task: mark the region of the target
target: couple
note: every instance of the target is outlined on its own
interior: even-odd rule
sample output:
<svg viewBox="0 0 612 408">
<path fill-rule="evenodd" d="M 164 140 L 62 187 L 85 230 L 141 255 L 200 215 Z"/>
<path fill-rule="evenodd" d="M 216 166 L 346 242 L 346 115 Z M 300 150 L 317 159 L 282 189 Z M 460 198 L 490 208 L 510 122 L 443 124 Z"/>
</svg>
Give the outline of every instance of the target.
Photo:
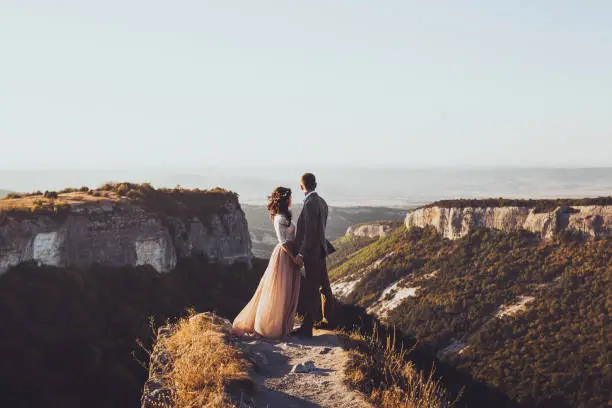
<svg viewBox="0 0 612 408">
<path fill-rule="evenodd" d="M 305 193 L 304 204 L 296 226 L 292 221 L 291 204 L 291 190 L 284 187 L 277 187 L 269 198 L 268 208 L 272 218 L 278 241 L 265 272 L 253 297 L 236 318 L 233 323 L 232 333 L 238 336 L 254 335 L 270 339 L 285 339 L 290 334 L 300 337 L 312 337 L 315 313 L 318 313 L 318 302 L 322 301 L 323 323 L 330 323 L 333 301 L 326 265 L 326 257 L 333 249 L 324 236 L 328 213 L 328 205 L 315 191 L 317 185 L 315 175 L 306 172 L 301 179 L 301 190 Z M 303 325 L 298 329 L 292 332 L 301 287 L 303 311 Z M 303 265 L 304 271 L 299 273 Z"/>
</svg>

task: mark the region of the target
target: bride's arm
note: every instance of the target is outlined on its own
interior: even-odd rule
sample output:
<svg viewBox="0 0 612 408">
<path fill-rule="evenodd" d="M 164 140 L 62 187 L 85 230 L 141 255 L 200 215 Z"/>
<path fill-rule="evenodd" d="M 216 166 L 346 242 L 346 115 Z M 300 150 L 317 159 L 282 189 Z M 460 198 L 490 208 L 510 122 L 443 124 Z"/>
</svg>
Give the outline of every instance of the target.
<svg viewBox="0 0 612 408">
<path fill-rule="evenodd" d="M 281 218 L 277 215 L 274 219 L 274 227 L 278 240 L 281 245 L 282 250 L 291 258 L 294 263 L 297 263 L 297 260 L 293 253 L 284 233 L 285 232 L 281 229 L 285 227 L 281 223 Z"/>
<path fill-rule="evenodd" d="M 298 262 L 296 257 L 294 256 L 292 251 L 287 243 L 283 243 L 281 247 L 284 252 L 291 258 L 293 262 L 297 264 Z"/>
</svg>

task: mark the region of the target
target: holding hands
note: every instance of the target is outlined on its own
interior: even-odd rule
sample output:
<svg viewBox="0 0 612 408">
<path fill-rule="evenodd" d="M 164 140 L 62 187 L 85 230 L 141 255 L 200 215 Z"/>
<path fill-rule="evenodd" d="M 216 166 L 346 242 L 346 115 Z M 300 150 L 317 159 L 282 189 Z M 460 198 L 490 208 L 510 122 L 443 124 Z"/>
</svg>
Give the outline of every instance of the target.
<svg viewBox="0 0 612 408">
<path fill-rule="evenodd" d="M 282 250 L 288 255 L 297 266 L 302 267 L 304 263 L 303 258 L 301 254 L 299 254 L 295 256 L 293 255 L 292 251 L 287 244 L 283 244 L 282 246 Z"/>
</svg>

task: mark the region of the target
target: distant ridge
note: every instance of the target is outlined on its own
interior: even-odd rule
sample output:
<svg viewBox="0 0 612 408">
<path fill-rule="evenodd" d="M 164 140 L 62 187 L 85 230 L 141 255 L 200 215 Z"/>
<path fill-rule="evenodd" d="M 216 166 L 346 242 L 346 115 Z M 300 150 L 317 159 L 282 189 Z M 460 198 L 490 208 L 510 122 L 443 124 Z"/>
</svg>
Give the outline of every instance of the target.
<svg viewBox="0 0 612 408">
<path fill-rule="evenodd" d="M 612 194 L 612 167 L 596 168 L 476 168 L 451 167 L 447 168 L 415 168 L 375 169 L 343 166 L 329 169 L 312 168 L 319 181 L 318 191 L 331 206 L 353 206 L 357 205 L 411 207 L 442 199 L 455 199 L 459 197 L 476 197 L 481 198 L 496 197 L 519 198 L 595 197 Z M 58 190 L 66 186 L 96 186 L 110 180 L 130 180 L 136 182 L 149 182 L 156 187 L 173 187 L 179 184 L 186 188 L 197 188 L 207 189 L 219 185 L 240 193 L 241 202 L 262 205 L 275 186 L 284 185 L 291 188 L 295 193 L 299 193 L 299 180 L 302 170 L 281 167 L 268 170 L 256 167 L 235 167 L 233 163 L 223 168 L 207 168 L 184 170 L 167 168 L 149 169 L 68 170 L 22 171 L 0 170 L 0 188 L 14 191 L 49 190 Z"/>
<path fill-rule="evenodd" d="M 408 228 L 432 226 L 446 238 L 455 239 L 462 237 L 479 228 L 495 229 L 507 232 L 522 230 L 530 231 L 545 239 L 551 239 L 560 234 L 576 234 L 586 237 L 600 237 L 612 235 L 612 197 L 601 197 L 597 198 L 536 200 L 492 199 L 479 200 L 471 199 L 439 201 L 407 213 L 405 223 Z"/>
</svg>

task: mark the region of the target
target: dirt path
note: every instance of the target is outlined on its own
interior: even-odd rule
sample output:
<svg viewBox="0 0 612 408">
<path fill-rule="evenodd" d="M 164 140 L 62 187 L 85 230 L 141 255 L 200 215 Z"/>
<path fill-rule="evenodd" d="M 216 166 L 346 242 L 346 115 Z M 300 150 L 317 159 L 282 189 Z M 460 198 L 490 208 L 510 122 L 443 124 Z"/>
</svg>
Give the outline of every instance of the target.
<svg viewBox="0 0 612 408">
<path fill-rule="evenodd" d="M 371 407 L 361 395 L 344 384 L 344 368 L 348 358 L 347 352 L 342 348 L 339 338 L 333 332 L 318 330 L 312 339 L 295 339 L 285 342 L 271 342 L 263 340 L 240 341 L 238 345 L 246 352 L 255 363 L 256 372 L 254 377 L 258 389 L 256 401 L 257 407 L 282 408 L 322 407 L 337 408 L 350 406 L 352 408 L 367 408 Z M 294 366 L 309 361 L 314 362 L 314 370 L 310 372 L 298 373 L 291 372 Z"/>
</svg>

